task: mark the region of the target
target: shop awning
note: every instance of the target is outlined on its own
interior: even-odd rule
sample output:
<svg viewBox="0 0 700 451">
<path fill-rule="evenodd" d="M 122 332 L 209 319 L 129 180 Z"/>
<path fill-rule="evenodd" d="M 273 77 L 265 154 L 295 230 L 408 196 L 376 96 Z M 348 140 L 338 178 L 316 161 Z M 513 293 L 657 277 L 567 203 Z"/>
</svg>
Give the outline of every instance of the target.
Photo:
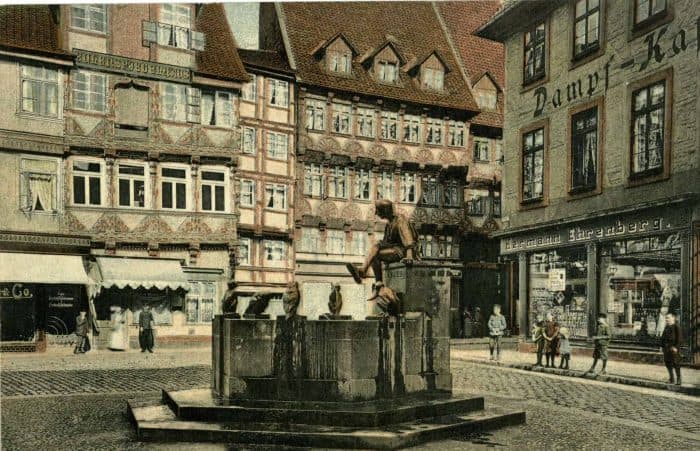
<svg viewBox="0 0 700 451">
<path fill-rule="evenodd" d="M 0 253 L 0 282 L 6 283 L 11 282 L 47 284 L 74 284 L 92 286 L 95 282 L 87 276 L 82 256 L 72 255 L 38 254 L 18 253 Z"/>
<path fill-rule="evenodd" d="M 135 289 L 142 287 L 146 289 L 155 288 L 162 290 L 168 288 L 189 290 L 189 283 L 184 273 L 179 260 L 150 258 L 96 257 L 99 274 L 93 274 L 100 286 L 104 288 L 116 287 L 121 289 L 128 287 Z"/>
</svg>

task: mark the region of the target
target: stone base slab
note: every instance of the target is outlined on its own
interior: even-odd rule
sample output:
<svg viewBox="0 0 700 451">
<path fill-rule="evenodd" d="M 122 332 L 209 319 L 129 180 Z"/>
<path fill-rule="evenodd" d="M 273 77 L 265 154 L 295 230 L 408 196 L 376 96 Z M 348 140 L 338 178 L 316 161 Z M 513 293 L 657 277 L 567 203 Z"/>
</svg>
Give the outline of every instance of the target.
<svg viewBox="0 0 700 451">
<path fill-rule="evenodd" d="M 153 442 L 207 442 L 331 448 L 394 449 L 447 438 L 459 434 L 474 433 L 506 426 L 525 423 L 525 412 L 496 407 L 483 409 L 483 398 L 461 399 L 449 398 L 395 406 L 387 410 L 381 410 L 384 405 L 375 403 L 375 410 L 369 407 L 370 403 L 359 409 L 354 402 L 350 411 L 338 410 L 338 403 L 327 403 L 336 409 L 324 409 L 327 415 L 336 421 L 353 416 L 367 420 L 381 414 L 385 420 L 394 419 L 405 420 L 386 425 L 372 426 L 349 425 L 345 423 L 325 424 L 307 424 L 290 421 L 288 415 L 295 413 L 309 422 L 324 415 L 306 414 L 304 410 L 288 408 L 292 406 L 310 407 L 301 403 L 288 403 L 286 412 L 283 404 L 276 407 L 224 406 L 198 406 L 193 404 L 212 402 L 211 395 L 204 396 L 209 390 L 166 393 L 165 401 L 143 400 L 128 401 L 128 413 L 136 428 L 138 440 Z M 230 419 L 218 420 L 223 408 L 229 409 L 225 415 Z M 196 420 L 179 417 L 177 411 L 185 417 L 194 416 Z M 431 416 L 411 419 L 418 414 Z"/>
</svg>

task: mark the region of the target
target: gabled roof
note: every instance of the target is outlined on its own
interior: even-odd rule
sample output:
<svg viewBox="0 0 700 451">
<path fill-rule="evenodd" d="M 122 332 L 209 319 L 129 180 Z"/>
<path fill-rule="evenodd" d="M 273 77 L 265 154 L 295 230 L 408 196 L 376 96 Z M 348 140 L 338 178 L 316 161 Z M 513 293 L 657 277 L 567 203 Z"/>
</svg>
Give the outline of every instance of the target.
<svg viewBox="0 0 700 451">
<path fill-rule="evenodd" d="M 357 50 L 348 39 L 342 32 L 338 32 L 330 38 L 322 42 L 311 51 L 311 54 L 315 56 L 326 49 L 329 46 L 338 39 L 341 39 L 347 46 L 350 49 L 354 56 L 360 54 Z"/>
<path fill-rule="evenodd" d="M 487 77 L 496 88 L 496 89 L 502 93 L 503 89 L 498 82 L 494 76 L 488 71 L 487 71 L 483 73 L 482 74 L 471 77 L 472 83 L 474 85 L 476 85 L 479 81 L 485 77 Z"/>
<path fill-rule="evenodd" d="M 197 66 L 196 72 L 201 74 L 234 81 L 246 81 L 250 79 L 236 50 L 237 45 L 229 26 L 223 4 L 217 3 L 208 3 L 201 6 L 196 19 L 196 29 L 204 33 L 206 41 L 204 50 L 197 52 L 196 58 Z"/>
<path fill-rule="evenodd" d="M 406 61 L 394 40 L 388 39 L 374 49 L 370 49 L 359 61 L 362 65 L 363 64 L 370 61 L 387 46 L 391 48 L 394 53 L 397 57 L 400 65 L 405 65 Z"/>
<path fill-rule="evenodd" d="M 412 71 L 417 69 L 425 63 L 430 57 L 434 55 L 441 63 L 445 69 L 445 73 L 449 72 L 452 70 L 446 61 L 437 50 L 434 50 L 429 53 L 415 62 L 410 64 L 406 71 Z"/>
<path fill-rule="evenodd" d="M 53 10 L 54 6 L 46 5 L 2 5 L 0 9 L 0 47 L 11 48 L 21 50 L 25 50 L 69 58 L 72 57 L 70 53 L 62 49 L 59 44 L 59 25 Z"/>
<path fill-rule="evenodd" d="M 312 55 L 313 50 L 330 35 L 342 33 L 362 55 L 375 49 L 387 41 L 387 34 L 394 37 L 403 57 L 408 61 L 417 60 L 437 51 L 449 67 L 458 67 L 457 57 L 452 51 L 447 37 L 431 2 L 289 2 L 279 4 L 282 14 L 282 31 L 289 43 L 290 60 L 294 62 L 299 82 L 304 85 L 394 100 L 416 105 L 429 105 L 459 110 L 478 111 L 478 107 L 461 72 L 454 70 L 446 75 L 444 93 L 419 89 L 406 72 L 400 72 L 398 83 L 391 85 L 379 82 L 363 67 L 358 67 L 353 63 L 353 77 L 338 77 L 326 72 Z"/>
<path fill-rule="evenodd" d="M 293 75 L 294 71 L 290 67 L 288 61 L 277 51 L 267 50 L 238 49 L 238 53 L 243 62 L 244 66 L 254 72 L 255 68 L 263 69 L 272 72 L 289 75 Z"/>
<path fill-rule="evenodd" d="M 473 85 L 487 73 L 502 91 L 505 87 L 504 45 L 475 35 L 477 29 L 487 22 L 502 8 L 500 0 L 475 0 L 473 1 L 453 1 L 436 3 L 443 19 L 458 50 L 470 81 Z M 475 124 L 501 128 L 503 124 L 503 97 L 502 93 L 498 96 L 497 111 L 483 111 L 471 121 Z"/>
</svg>

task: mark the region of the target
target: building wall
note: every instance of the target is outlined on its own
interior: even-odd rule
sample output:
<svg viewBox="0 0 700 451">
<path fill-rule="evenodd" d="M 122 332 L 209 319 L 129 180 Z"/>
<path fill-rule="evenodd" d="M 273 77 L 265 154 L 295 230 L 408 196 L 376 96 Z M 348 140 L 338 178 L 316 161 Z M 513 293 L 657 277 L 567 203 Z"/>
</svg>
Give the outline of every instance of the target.
<svg viewBox="0 0 700 451">
<path fill-rule="evenodd" d="M 61 6 L 61 41 L 65 50 L 81 49 L 135 59 L 137 63 L 162 63 L 177 66 L 187 71 L 187 77 L 171 82 L 180 88 L 218 91 L 229 95 L 231 122 L 214 124 L 182 115 L 174 119 L 165 117 L 164 100 L 166 81 L 141 77 L 136 73 L 116 73 L 98 63 L 88 68 L 78 61 L 75 67 L 57 63 L 53 59 L 28 55 L 26 61 L 57 71 L 58 113 L 51 118 L 21 112 L 21 66 L 18 60 L 5 56 L 0 59 L 0 86 L 4 94 L 0 102 L 0 171 L 5 181 L 0 190 L 0 206 L 6 213 L 0 217 L 0 231 L 12 234 L 19 232 L 37 237 L 48 234 L 89 238 L 91 256 L 108 255 L 130 257 L 175 258 L 181 260 L 190 280 L 213 284 L 213 313 L 221 312 L 220 300 L 233 273 L 237 231 L 236 186 L 234 179 L 239 148 L 239 83 L 208 78 L 202 73 L 193 78 L 191 70 L 196 68 L 196 51 L 152 43 L 144 47 L 142 37 L 143 21 L 161 21 L 160 5 L 107 5 L 106 33 L 82 30 L 72 26 L 71 5 Z M 23 159 L 55 161 L 54 187 L 55 209 L 49 212 L 28 208 L 21 202 L 27 185 L 20 168 Z M 172 323 L 158 328 L 160 336 L 211 335 L 210 322 L 186 320 L 189 294 L 179 309 L 174 309 Z M 125 164 L 143 167 L 144 206 L 122 206 L 120 200 L 121 179 L 127 179 L 118 169 Z M 83 72 L 103 77 L 105 88 L 104 107 L 95 109 L 80 106 L 77 100 L 78 74 Z M 186 177 L 172 182 L 185 184 L 186 209 L 166 209 L 166 182 L 163 168 L 184 169 Z M 207 183 L 223 187 L 224 209 L 217 209 L 214 197 L 211 207 L 205 207 L 203 185 Z M 96 185 L 86 189 L 84 200 L 80 194 L 80 177 L 95 177 Z M 138 127 L 122 127 L 136 116 L 144 118 Z M 89 163 L 98 169 L 95 173 L 80 172 L 79 167 Z M 214 182 L 205 178 L 204 172 L 214 172 L 222 179 Z M 122 88 L 130 90 L 137 97 L 121 96 L 116 92 Z M 190 99 L 179 98 L 174 108 L 184 108 Z M 100 191 L 97 199 L 89 202 L 89 189 Z M 195 6 L 191 5 L 191 29 L 194 30 Z M 137 188 L 132 184 L 128 197 L 133 200 Z M 179 196 L 173 184 L 173 203 Z M 47 247 L 38 251 L 50 253 L 51 249 Z M 200 103 L 202 117 L 206 110 Z"/>
<path fill-rule="evenodd" d="M 281 293 L 287 283 L 293 280 L 294 262 L 293 233 L 296 162 L 295 147 L 295 121 L 296 117 L 295 86 L 288 76 L 275 76 L 253 70 L 255 77 L 244 89 L 252 93 L 250 83 L 254 84 L 255 97 L 240 98 L 241 127 L 252 130 L 255 136 L 253 150 L 245 149 L 241 155 L 237 176 L 238 180 L 253 181 L 255 187 L 253 204 L 239 203 L 240 220 L 239 229 L 243 243 L 249 243 L 249 258 L 245 261 L 240 260 L 236 271 L 237 291 L 241 300 L 239 310 L 243 311 L 248 297 L 257 291 L 271 291 Z M 271 104 L 271 82 L 284 81 L 288 83 L 288 107 L 282 107 Z M 285 209 L 269 208 L 266 186 L 270 184 L 286 188 Z M 286 136 L 286 158 L 278 158 L 271 154 L 269 133 Z M 284 243 L 285 252 L 282 261 L 269 261 L 265 246 L 271 241 Z"/>
<path fill-rule="evenodd" d="M 548 33 L 548 75 L 543 82 L 529 88 L 522 88 L 523 33 L 516 33 L 505 40 L 507 76 L 506 88 L 504 201 L 509 227 L 529 226 L 546 221 L 667 198 L 695 187 L 700 159 L 698 152 L 698 114 L 697 8 L 693 1 L 674 1 L 673 21 L 638 36 L 631 36 L 630 0 L 607 1 L 603 31 L 605 37 L 604 52 L 592 60 L 576 65 L 571 62 L 571 45 L 573 3 L 560 7 L 547 19 Z M 664 71 L 672 73 L 672 141 L 670 176 L 658 182 L 638 185 L 630 183 L 630 124 L 631 84 Z M 582 198 L 570 197 L 567 186 L 568 160 L 567 132 L 570 111 L 580 105 L 597 100 L 603 101 L 602 193 Z M 543 120 L 548 121 L 548 171 L 545 177 L 545 196 L 548 200 L 546 208 L 527 209 L 521 206 L 518 195 L 520 184 L 520 130 Z M 659 44 L 659 54 L 649 55 L 649 40 Z M 574 84 L 577 92 L 580 82 L 580 92 L 574 100 L 570 84 Z M 537 102 L 544 105 L 540 113 Z M 683 50 L 682 40 L 688 48 Z M 542 101 L 546 89 L 546 102 Z"/>
</svg>

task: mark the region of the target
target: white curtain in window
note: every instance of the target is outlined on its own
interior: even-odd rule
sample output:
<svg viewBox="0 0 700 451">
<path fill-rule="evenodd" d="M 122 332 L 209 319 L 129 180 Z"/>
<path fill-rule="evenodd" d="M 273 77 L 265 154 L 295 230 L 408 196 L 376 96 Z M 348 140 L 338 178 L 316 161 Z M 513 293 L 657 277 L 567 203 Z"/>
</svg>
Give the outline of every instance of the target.
<svg viewBox="0 0 700 451">
<path fill-rule="evenodd" d="M 201 107 L 202 123 L 206 125 L 213 125 L 216 123 L 215 112 L 215 105 L 214 94 L 212 93 L 203 92 L 201 96 Z"/>
<path fill-rule="evenodd" d="M 50 175 L 38 174 L 29 174 L 29 188 L 31 196 L 31 210 L 42 209 L 45 211 L 52 211 L 56 210 L 55 201 L 55 190 L 53 184 L 53 179 Z"/>
</svg>

